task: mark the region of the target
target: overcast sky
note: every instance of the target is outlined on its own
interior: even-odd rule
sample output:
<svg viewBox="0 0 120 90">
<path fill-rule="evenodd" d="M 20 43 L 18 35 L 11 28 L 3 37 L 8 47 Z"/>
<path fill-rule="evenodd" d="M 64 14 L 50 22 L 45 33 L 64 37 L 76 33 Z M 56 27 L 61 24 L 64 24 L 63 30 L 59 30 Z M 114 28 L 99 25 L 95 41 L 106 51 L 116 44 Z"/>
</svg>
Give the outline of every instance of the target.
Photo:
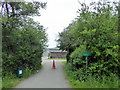
<svg viewBox="0 0 120 90">
<path fill-rule="evenodd" d="M 58 36 L 58 32 L 62 32 L 64 28 L 68 26 L 70 22 L 71 23 L 73 19 L 74 21 L 74 17 L 75 19 L 77 15 L 76 11 L 80 8 L 80 6 L 78 2 L 78 0 L 38 0 L 40 1 L 47 2 L 47 6 L 46 10 L 39 11 L 41 12 L 41 16 L 37 17 L 34 17 L 34 20 L 40 22 L 42 26 L 43 25 L 45 28 L 49 28 L 47 30 L 48 38 L 48 42 L 49 48 L 53 48 L 56 47 L 57 43 L 55 40 Z M 79 0 L 80 2 L 84 2 L 85 1 L 86 3 L 90 3 L 92 1 L 99 1 L 97 0 Z"/>
</svg>

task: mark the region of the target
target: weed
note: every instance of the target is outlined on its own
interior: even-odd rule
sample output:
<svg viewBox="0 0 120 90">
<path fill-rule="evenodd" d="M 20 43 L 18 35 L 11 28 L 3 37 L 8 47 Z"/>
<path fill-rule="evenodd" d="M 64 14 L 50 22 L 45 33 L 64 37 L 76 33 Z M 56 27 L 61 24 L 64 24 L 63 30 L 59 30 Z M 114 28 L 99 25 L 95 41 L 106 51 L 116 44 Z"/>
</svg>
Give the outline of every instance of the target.
<svg viewBox="0 0 120 90">
<path fill-rule="evenodd" d="M 113 74 L 112 74 L 109 76 L 99 76 L 97 79 L 96 76 L 88 75 L 84 75 L 86 76 L 82 75 L 80 75 L 82 76 L 87 79 L 85 80 L 83 79 L 79 80 L 77 79 L 81 76 L 79 76 L 77 78 L 76 72 L 78 71 L 71 71 L 70 66 L 68 70 L 68 68 L 67 64 L 64 68 L 65 72 L 66 72 L 66 76 L 70 82 L 70 84 L 72 87 L 73 88 L 118 88 L 119 85 L 118 80 L 119 80 L 117 76 Z M 80 74 L 80 69 L 79 72 Z"/>
</svg>

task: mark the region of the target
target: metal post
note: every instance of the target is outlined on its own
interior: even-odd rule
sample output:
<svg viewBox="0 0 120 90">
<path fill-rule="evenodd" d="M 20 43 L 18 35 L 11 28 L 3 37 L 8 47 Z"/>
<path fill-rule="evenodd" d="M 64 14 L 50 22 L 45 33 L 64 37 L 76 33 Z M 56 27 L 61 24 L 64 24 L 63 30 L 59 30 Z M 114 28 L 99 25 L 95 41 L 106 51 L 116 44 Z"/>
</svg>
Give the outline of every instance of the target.
<svg viewBox="0 0 120 90">
<path fill-rule="evenodd" d="M 88 67 L 88 57 L 86 55 L 86 71 Z"/>
</svg>

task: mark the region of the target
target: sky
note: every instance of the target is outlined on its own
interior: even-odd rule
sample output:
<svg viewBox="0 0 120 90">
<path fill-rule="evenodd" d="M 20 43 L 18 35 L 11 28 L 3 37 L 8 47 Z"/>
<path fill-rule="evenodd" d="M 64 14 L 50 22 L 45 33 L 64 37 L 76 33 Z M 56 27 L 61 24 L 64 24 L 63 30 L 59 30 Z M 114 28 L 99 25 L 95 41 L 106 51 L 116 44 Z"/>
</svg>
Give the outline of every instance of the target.
<svg viewBox="0 0 120 90">
<path fill-rule="evenodd" d="M 79 5 L 77 0 L 41 0 L 41 1 L 45 2 L 43 1 L 47 2 L 47 6 L 45 10 L 39 11 L 41 12 L 41 16 L 39 17 L 34 17 L 34 20 L 40 22 L 40 24 L 44 26 L 46 29 L 47 27 L 47 31 L 46 31 L 48 35 L 48 46 L 49 48 L 53 48 L 56 47 L 57 43 L 55 40 L 56 40 L 58 36 L 58 32 L 62 32 L 64 28 L 66 28 L 69 24 L 70 23 L 72 22 L 77 15 L 76 11 L 77 11 L 80 5 Z M 81 0 L 83 1 L 85 0 Z"/>
<path fill-rule="evenodd" d="M 79 8 L 80 10 L 80 4 L 79 6 L 78 0 L 40 0 L 38 1 L 47 2 L 47 6 L 45 10 L 40 10 L 41 14 L 41 16 L 37 17 L 33 17 L 35 21 L 37 21 L 46 28 L 47 28 L 47 31 L 46 31 L 48 35 L 48 47 L 51 48 L 55 48 L 57 44 L 57 42 L 55 41 L 58 37 L 58 33 L 63 31 L 63 29 L 67 27 L 72 21 L 73 20 L 77 17 L 78 13 L 77 12 Z M 99 1 L 97 0 L 79 0 L 80 2 L 84 2 L 88 4 L 89 3 L 92 1 Z"/>
</svg>

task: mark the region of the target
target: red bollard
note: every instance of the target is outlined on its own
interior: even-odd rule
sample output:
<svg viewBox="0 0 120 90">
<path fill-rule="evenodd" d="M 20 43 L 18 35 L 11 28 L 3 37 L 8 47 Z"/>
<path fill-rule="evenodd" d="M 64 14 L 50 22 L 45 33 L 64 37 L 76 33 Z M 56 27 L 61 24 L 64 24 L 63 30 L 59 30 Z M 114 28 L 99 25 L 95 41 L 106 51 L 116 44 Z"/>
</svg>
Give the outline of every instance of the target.
<svg viewBox="0 0 120 90">
<path fill-rule="evenodd" d="M 55 61 L 53 60 L 52 68 L 55 69 L 57 67 L 55 65 Z"/>
</svg>

